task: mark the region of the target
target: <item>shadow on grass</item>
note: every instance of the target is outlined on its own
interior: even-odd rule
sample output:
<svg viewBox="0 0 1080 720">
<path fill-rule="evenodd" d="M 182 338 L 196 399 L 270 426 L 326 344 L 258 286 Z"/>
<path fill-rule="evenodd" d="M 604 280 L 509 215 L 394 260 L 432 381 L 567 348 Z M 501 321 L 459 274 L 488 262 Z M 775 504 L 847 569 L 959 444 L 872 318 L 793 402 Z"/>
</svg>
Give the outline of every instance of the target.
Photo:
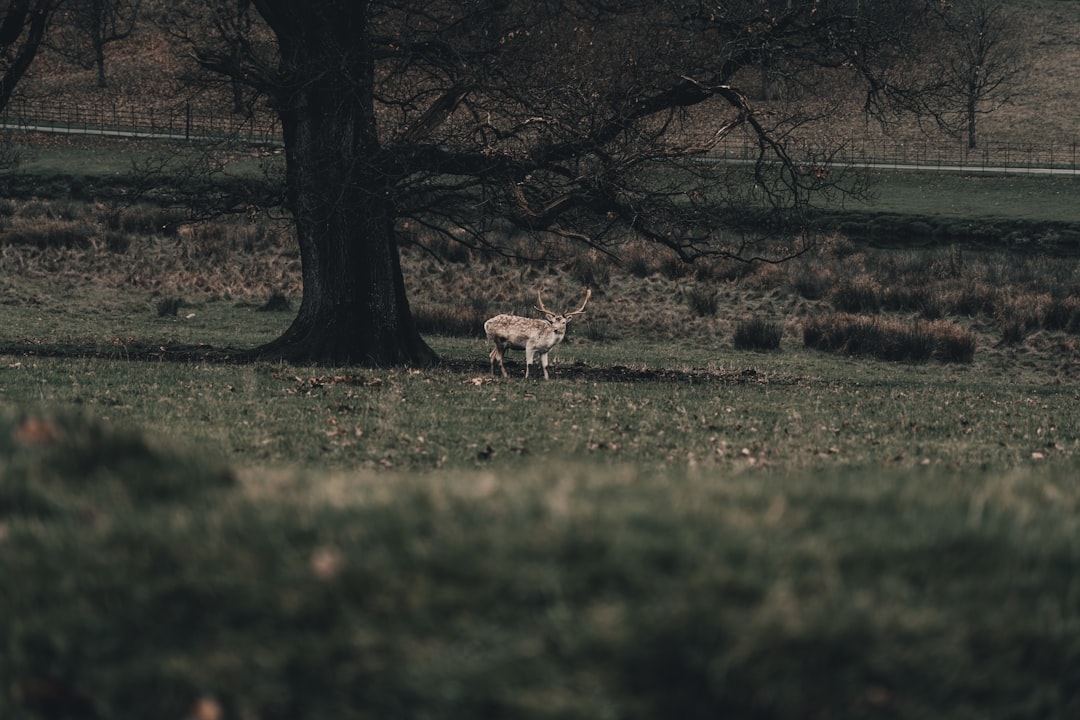
<svg viewBox="0 0 1080 720">
<path fill-rule="evenodd" d="M 549 368 L 552 382 L 563 381 L 586 382 L 608 382 L 613 383 L 634 382 L 743 385 L 752 384 L 776 384 L 778 379 L 751 368 L 727 370 L 723 369 L 695 369 L 689 370 L 649 367 L 629 367 L 621 365 L 603 366 L 590 365 L 579 361 L 569 365 L 561 365 L 556 369 Z M 486 380 L 497 382 L 544 382 L 542 371 L 536 367 L 531 368 L 529 379 L 524 379 L 524 363 L 505 362 L 510 378 L 491 378 L 488 362 L 456 359 L 444 359 L 439 362 L 438 367 L 463 374 L 479 375 Z M 779 382 L 793 382 L 791 378 L 783 378 Z"/>
<path fill-rule="evenodd" d="M 188 345 L 182 344 L 153 345 L 142 343 L 132 343 L 120 345 L 0 343 L 0 355 L 65 359 L 95 359 L 107 361 L 199 363 L 218 364 L 252 364 L 260 360 L 252 349 L 221 348 L 203 344 Z M 773 384 L 796 382 L 793 378 L 775 378 L 752 368 L 736 369 L 674 369 L 650 367 L 597 366 L 579 362 L 549 370 L 552 381 L 627 383 L 719 384 L 732 385 Z M 534 367 L 526 381 L 523 364 L 507 361 L 510 378 L 492 378 L 488 361 L 454 358 L 441 358 L 434 368 L 453 373 L 477 377 L 489 382 L 544 382 L 539 367 Z"/>
<path fill-rule="evenodd" d="M 0 343 L 0 354 L 21 357 L 29 357 L 81 359 L 120 360 L 138 362 L 200 362 L 220 364 L 240 364 L 254 361 L 250 351 L 232 348 L 218 348 L 203 344 L 188 345 L 184 344 L 150 345 L 143 343 L 134 343 L 99 345 L 81 344 Z"/>
</svg>

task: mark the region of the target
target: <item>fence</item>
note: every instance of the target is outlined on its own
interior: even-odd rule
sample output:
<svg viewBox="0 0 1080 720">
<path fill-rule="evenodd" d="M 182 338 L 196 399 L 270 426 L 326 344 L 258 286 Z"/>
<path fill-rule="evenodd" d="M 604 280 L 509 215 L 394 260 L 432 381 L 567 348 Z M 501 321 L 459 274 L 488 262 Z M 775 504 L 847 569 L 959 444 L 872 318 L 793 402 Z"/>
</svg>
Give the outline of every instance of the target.
<svg viewBox="0 0 1080 720">
<path fill-rule="evenodd" d="M 0 127 L 11 130 L 48 133 L 189 141 L 204 140 L 231 140 L 260 145 L 281 145 L 282 139 L 276 117 L 197 111 L 188 103 L 169 108 L 143 108 L 108 105 L 87 106 L 64 102 L 37 102 L 33 104 L 11 103 L 0 115 Z"/>
<path fill-rule="evenodd" d="M 822 153 L 815 153 L 813 147 L 801 148 L 803 156 L 795 155 L 796 159 L 822 164 L 886 169 L 947 170 L 981 172 L 1080 175 L 1080 142 L 1076 139 L 1064 142 L 1043 144 L 994 141 L 983 141 L 976 149 L 969 148 L 966 142 L 932 141 L 901 141 L 885 138 L 852 138 L 829 150 L 827 164 Z M 711 157 L 717 160 L 731 162 L 753 162 L 758 158 L 759 147 L 748 139 L 738 138 L 721 143 Z"/>
<path fill-rule="evenodd" d="M 196 111 L 189 103 L 170 108 L 150 109 L 112 105 L 85 106 L 66 102 L 11 103 L 0 115 L 0 127 L 23 131 L 188 141 L 203 140 L 230 140 L 262 145 L 281 145 L 280 125 L 272 114 L 250 115 Z M 975 149 L 968 148 L 966 142 L 902 141 L 885 138 L 852 137 L 829 153 L 828 164 L 857 167 L 1046 174 L 1080 174 L 1080 142 L 1075 138 L 1070 141 L 1044 144 L 990 141 L 984 141 Z M 756 144 L 745 138 L 728 138 L 709 157 L 718 162 L 753 162 L 759 156 Z M 811 146 L 802 149 L 811 162 L 823 163 Z"/>
</svg>

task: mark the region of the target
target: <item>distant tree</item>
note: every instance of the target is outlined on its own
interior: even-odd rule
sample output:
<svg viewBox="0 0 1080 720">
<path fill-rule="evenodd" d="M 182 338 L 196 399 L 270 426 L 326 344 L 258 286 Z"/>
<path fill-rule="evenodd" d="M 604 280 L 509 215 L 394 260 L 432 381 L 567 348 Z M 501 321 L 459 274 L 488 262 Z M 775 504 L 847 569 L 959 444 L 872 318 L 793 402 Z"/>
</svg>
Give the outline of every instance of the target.
<svg viewBox="0 0 1080 720">
<path fill-rule="evenodd" d="M 45 42 L 46 34 L 53 14 L 64 0 L 7 0 L 0 3 L 0 110 L 7 108 L 17 85 L 29 68 L 38 51 Z"/>
<path fill-rule="evenodd" d="M 228 64 L 233 67 L 241 68 L 246 58 L 251 56 L 250 48 L 254 34 L 254 25 L 258 21 L 251 0 L 235 0 L 229 3 L 217 3 L 211 6 L 209 19 L 212 25 L 212 31 L 219 40 L 229 56 Z M 229 76 L 230 91 L 233 113 L 244 114 L 248 112 L 248 105 L 245 95 L 247 88 L 242 72 Z"/>
<path fill-rule="evenodd" d="M 303 297 L 296 319 L 280 338 L 259 350 L 261 356 L 330 364 L 428 364 L 436 358 L 412 322 L 396 238 L 406 225 L 490 248 L 507 229 L 575 240 L 608 250 L 629 233 L 663 245 L 687 260 L 706 255 L 780 261 L 812 246 L 801 219 L 816 198 L 845 189 L 841 169 L 829 166 L 830 151 L 812 152 L 798 141 L 804 111 L 758 113 L 738 84 L 759 80 L 762 48 L 768 48 L 769 73 L 783 74 L 785 84 L 820 93 L 815 74 L 825 69 L 865 88 L 867 112 L 923 107 L 934 79 L 919 75 L 917 56 L 936 0 L 621 0 L 251 0 L 262 21 L 242 44 L 191 33 L 200 64 L 263 92 L 279 115 L 285 144 L 285 195 L 296 229 L 302 263 Z M 737 231 L 755 207 L 788 242 L 768 247 Z M 709 161 L 718 142 L 741 137 L 754 149 L 748 165 Z M 242 9 L 236 0 L 188 0 L 209 28 L 214 14 Z"/>
<path fill-rule="evenodd" d="M 980 116 L 994 112 L 1017 97 L 1021 87 L 1015 82 L 1026 70 L 1023 58 L 1023 35 L 1018 31 L 1016 14 L 998 0 L 949 0 L 940 6 L 944 36 L 941 55 L 945 83 L 954 103 L 961 108 L 962 132 L 966 133 L 968 148 L 977 148 L 977 121 Z"/>
<path fill-rule="evenodd" d="M 59 13 L 57 27 L 51 32 L 50 48 L 88 69 L 97 68 L 97 86 L 103 88 L 107 86 L 105 49 L 109 44 L 127 39 L 135 28 L 143 0 L 63 0 L 63 11 Z"/>
</svg>

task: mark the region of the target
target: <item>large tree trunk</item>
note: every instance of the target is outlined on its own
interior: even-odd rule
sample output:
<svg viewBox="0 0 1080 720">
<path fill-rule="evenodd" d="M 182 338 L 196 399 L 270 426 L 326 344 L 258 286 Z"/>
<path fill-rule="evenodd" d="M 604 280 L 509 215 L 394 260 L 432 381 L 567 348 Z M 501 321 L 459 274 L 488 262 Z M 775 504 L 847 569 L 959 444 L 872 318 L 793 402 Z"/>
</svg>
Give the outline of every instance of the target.
<svg viewBox="0 0 1080 720">
<path fill-rule="evenodd" d="M 303 297 L 297 317 L 281 337 L 256 351 L 259 357 L 333 365 L 357 364 L 377 366 L 396 365 L 429 365 L 437 358 L 417 332 L 407 300 L 393 227 L 394 220 L 389 203 L 378 198 L 358 198 L 338 203 L 321 201 L 296 216 L 296 224 L 302 259 Z"/>
<path fill-rule="evenodd" d="M 366 3 L 299 3 L 262 2 L 280 42 L 283 78 L 294 79 L 278 99 L 286 150 L 286 199 L 294 217 L 302 260 L 303 298 L 297 317 L 282 337 L 258 350 L 259 356 L 322 364 L 429 365 L 437 358 L 418 333 L 408 304 L 394 231 L 395 219 L 391 177 L 378 139 L 373 108 L 373 60 L 365 42 Z"/>
</svg>

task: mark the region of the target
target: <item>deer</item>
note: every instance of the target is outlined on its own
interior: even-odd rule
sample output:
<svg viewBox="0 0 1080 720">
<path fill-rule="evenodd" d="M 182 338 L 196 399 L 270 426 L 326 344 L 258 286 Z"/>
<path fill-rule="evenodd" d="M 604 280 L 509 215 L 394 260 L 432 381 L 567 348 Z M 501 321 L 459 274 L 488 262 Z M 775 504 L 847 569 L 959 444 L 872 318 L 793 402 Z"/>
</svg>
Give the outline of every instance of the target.
<svg viewBox="0 0 1080 720">
<path fill-rule="evenodd" d="M 560 314 L 552 312 L 544 306 L 540 291 L 537 291 L 538 303 L 537 308 L 547 319 L 539 319 L 505 314 L 501 314 L 491 318 L 483 324 L 488 341 L 495 343 L 489 356 L 492 376 L 495 375 L 495 363 L 497 360 L 503 377 L 509 377 L 503 363 L 504 357 L 509 349 L 524 349 L 526 365 L 525 379 L 529 377 L 529 367 L 533 363 L 534 355 L 538 353 L 545 380 L 549 380 L 548 365 L 548 353 L 564 339 L 567 326 L 573 317 L 584 313 L 585 307 L 591 296 L 591 289 L 587 289 L 584 301 L 577 310 Z"/>
</svg>

